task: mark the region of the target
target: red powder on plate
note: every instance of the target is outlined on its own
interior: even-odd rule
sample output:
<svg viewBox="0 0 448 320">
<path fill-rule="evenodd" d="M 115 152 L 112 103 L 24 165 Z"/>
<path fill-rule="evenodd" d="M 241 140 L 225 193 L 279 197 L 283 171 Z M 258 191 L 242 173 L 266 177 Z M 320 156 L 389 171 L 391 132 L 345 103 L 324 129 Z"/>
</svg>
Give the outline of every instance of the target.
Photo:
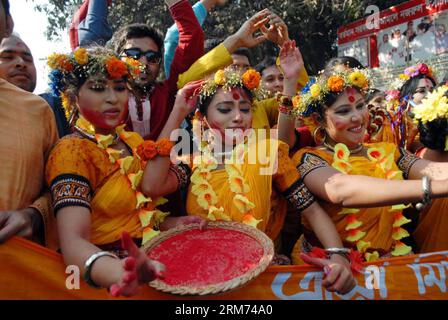
<svg viewBox="0 0 448 320">
<path fill-rule="evenodd" d="M 172 237 L 161 243 L 148 254 L 150 259 L 157 260 L 166 265 L 165 279 L 163 280 L 167 285 L 180 286 L 201 287 L 212 284 L 224 282 L 240 276 L 257 266 L 263 254 L 263 248 L 253 237 L 238 231 L 222 229 L 207 229 L 203 231 L 196 229 L 187 231 Z"/>
</svg>

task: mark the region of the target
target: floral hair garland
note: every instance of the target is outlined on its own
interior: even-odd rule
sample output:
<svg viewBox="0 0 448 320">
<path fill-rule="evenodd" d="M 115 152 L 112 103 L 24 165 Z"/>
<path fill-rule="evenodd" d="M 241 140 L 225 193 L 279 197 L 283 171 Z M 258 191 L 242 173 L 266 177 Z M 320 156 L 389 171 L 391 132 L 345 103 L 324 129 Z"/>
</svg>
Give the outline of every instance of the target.
<svg viewBox="0 0 448 320">
<path fill-rule="evenodd" d="M 248 89 L 256 99 L 261 100 L 267 97 L 267 92 L 260 87 L 261 81 L 261 75 L 255 69 L 250 69 L 242 74 L 229 68 L 219 70 L 215 73 L 214 77 L 210 78 L 203 83 L 197 94 L 199 97 L 199 102 L 203 101 L 207 98 L 214 95 L 219 87 L 221 87 L 228 92 L 232 88 L 239 87 Z"/>
<path fill-rule="evenodd" d="M 355 87 L 365 94 L 369 89 L 369 76 L 366 70 L 354 68 L 352 69 L 340 68 L 329 76 L 321 73 L 317 78 L 312 80 L 304 87 L 300 93 L 293 98 L 293 105 L 292 114 L 301 117 L 307 117 L 316 111 L 316 106 L 323 102 L 326 96 L 331 93 L 337 94 L 343 92 L 348 87 Z"/>
<path fill-rule="evenodd" d="M 137 77 L 145 67 L 138 61 L 128 57 L 124 62 L 113 54 L 104 53 L 91 54 L 86 48 L 79 48 L 72 53 L 68 54 L 52 53 L 47 60 L 47 64 L 52 70 L 49 75 L 51 93 L 57 97 L 61 95 L 64 109 L 68 118 L 72 110 L 71 104 L 67 96 L 62 93 L 70 87 L 70 79 L 74 81 L 89 78 L 90 76 L 102 74 L 111 80 L 120 79 L 128 76 Z"/>
<path fill-rule="evenodd" d="M 404 70 L 404 73 L 400 74 L 396 80 L 392 83 L 392 88 L 395 90 L 400 90 L 407 81 L 411 79 L 420 75 L 425 75 L 435 80 L 435 79 L 432 68 L 426 64 L 425 63 L 422 63 L 412 66 L 409 67 Z"/>
</svg>

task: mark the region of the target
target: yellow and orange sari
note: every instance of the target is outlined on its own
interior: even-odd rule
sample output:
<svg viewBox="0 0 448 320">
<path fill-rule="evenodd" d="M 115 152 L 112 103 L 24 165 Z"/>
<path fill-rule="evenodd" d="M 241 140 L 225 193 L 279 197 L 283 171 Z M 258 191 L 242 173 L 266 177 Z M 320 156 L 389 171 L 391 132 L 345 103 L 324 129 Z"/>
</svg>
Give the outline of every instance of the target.
<svg viewBox="0 0 448 320">
<path fill-rule="evenodd" d="M 232 189 L 228 173 L 224 168 L 211 171 L 208 182 L 212 187 L 217 197 L 216 207 L 222 207 L 229 220 L 251 224 L 250 218 L 259 230 L 263 231 L 272 239 L 276 239 L 280 232 L 286 215 L 287 204 L 285 197 L 298 209 L 297 217 L 299 220 L 299 211 L 304 209 L 314 201 L 312 197 L 304 186 L 299 174 L 288 155 L 289 149 L 285 143 L 273 139 L 263 140 L 249 145 L 248 149 L 240 166 L 242 178 L 249 188 L 245 195 L 254 207 L 244 215 L 235 203 L 235 193 Z M 189 185 L 187 200 L 187 211 L 189 215 L 197 215 L 207 218 L 210 213 L 198 202 L 198 196 L 192 191 L 195 183 Z M 266 159 L 270 159 L 269 163 L 256 156 L 256 161 L 252 161 L 253 157 L 249 155 L 262 155 Z M 193 176 L 195 171 L 201 169 L 195 164 L 191 164 Z M 271 170 L 267 175 L 267 170 Z M 281 193 L 284 197 L 280 198 Z"/>
<path fill-rule="evenodd" d="M 46 180 L 52 191 L 55 213 L 60 209 L 66 206 L 83 206 L 91 210 L 91 242 L 99 246 L 113 243 L 119 240 L 123 231 L 129 232 L 134 239 L 142 239 L 142 227 L 136 207 L 137 201 L 136 193 L 133 189 L 126 174 L 123 174 L 123 169 L 118 162 L 112 163 L 109 154 L 94 142 L 76 135 L 71 135 L 60 140 L 54 148 L 51 153 L 46 166 Z M 127 132 L 125 142 L 130 150 L 135 149 L 144 141 L 137 133 Z M 127 174 L 136 173 L 143 168 L 140 159 L 135 158 L 127 169 Z"/>
<path fill-rule="evenodd" d="M 355 248 L 363 254 L 366 261 L 373 261 L 382 256 L 392 255 L 397 256 L 409 253 L 411 248 L 403 244 L 400 240 L 410 235 L 401 226 L 409 222 L 402 214 L 403 206 L 364 208 L 347 208 L 321 201 L 320 204 L 332 219 L 343 241 L 345 246 Z M 303 148 L 292 157 L 303 178 L 314 169 L 321 167 L 330 166 L 346 174 L 368 176 L 387 179 L 401 179 L 406 178 L 412 165 L 418 158 L 402 149 L 397 148 L 394 144 L 388 143 L 365 144 L 368 149 L 368 157 L 358 156 L 350 156 L 348 149 L 340 149 L 336 148 L 333 154 L 322 148 Z M 293 252 L 293 262 L 297 264 L 303 263 L 299 257 L 299 252 L 313 246 L 321 246 L 310 229 L 306 219 L 302 218 L 302 222 L 304 226 L 304 236 L 297 242 Z"/>
</svg>

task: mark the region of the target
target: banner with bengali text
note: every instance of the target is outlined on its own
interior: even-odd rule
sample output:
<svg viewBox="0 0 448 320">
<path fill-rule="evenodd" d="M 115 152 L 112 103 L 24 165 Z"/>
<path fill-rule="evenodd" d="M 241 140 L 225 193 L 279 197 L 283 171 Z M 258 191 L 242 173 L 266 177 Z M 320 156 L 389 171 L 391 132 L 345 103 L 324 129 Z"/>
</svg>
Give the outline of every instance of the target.
<svg viewBox="0 0 448 320">
<path fill-rule="evenodd" d="M 356 276 L 357 286 L 350 292 L 343 296 L 326 291 L 321 285 L 323 274 L 320 270 L 306 266 L 271 266 L 261 275 L 241 288 L 218 295 L 202 297 L 183 297 L 162 293 L 143 285 L 139 295 L 133 298 L 154 300 L 169 299 L 189 299 L 264 300 L 361 300 L 414 300 L 429 299 L 448 300 L 447 286 L 448 258 L 448 251 L 444 251 L 383 260 L 365 265 L 363 273 Z M 74 277 L 78 275 L 65 265 L 60 254 L 20 238 L 14 238 L 0 246 L 0 299 L 117 299 L 110 296 L 106 290 L 98 290 L 90 288 L 81 280 L 78 287 Z"/>
</svg>

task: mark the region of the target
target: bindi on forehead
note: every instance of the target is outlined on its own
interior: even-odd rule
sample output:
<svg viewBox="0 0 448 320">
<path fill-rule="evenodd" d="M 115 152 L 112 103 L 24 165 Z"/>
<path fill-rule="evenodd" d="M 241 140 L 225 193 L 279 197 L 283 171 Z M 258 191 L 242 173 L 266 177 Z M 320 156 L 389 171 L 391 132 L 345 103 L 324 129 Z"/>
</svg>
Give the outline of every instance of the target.
<svg viewBox="0 0 448 320">
<path fill-rule="evenodd" d="M 349 87 L 348 89 L 347 87 L 347 91 L 348 99 L 350 103 L 354 103 L 356 99 L 355 96 L 355 95 L 357 91 L 353 88 Z"/>
<path fill-rule="evenodd" d="M 433 86 L 431 81 L 429 79 L 425 78 L 424 81 L 425 85 L 429 87 L 432 87 Z"/>
<path fill-rule="evenodd" d="M 232 98 L 236 101 L 240 101 L 240 99 L 244 96 L 242 96 L 240 91 L 236 88 L 232 88 L 231 91 L 232 94 Z"/>
</svg>

